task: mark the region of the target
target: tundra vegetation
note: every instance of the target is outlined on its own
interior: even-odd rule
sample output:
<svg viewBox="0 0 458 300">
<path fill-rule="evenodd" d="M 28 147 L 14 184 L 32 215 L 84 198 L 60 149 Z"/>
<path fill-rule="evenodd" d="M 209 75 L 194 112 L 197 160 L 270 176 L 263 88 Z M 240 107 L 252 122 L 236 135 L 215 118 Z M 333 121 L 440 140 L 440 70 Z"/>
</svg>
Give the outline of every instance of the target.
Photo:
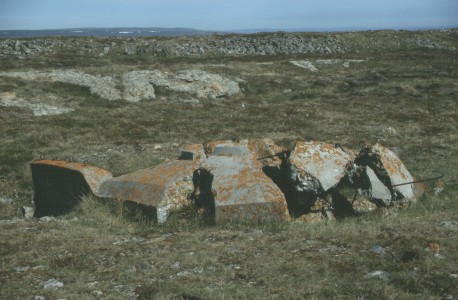
<svg viewBox="0 0 458 300">
<path fill-rule="evenodd" d="M 363 299 L 452 299 L 458 296 L 458 241 L 457 160 L 458 30 L 437 31 L 385 31 L 330 33 L 277 33 L 246 35 L 215 35 L 202 37 L 112 38 L 77 37 L 0 40 L 0 299 L 46 298 L 177 299 L 261 298 L 266 299 L 316 298 Z M 289 147 L 297 140 L 318 140 L 358 148 L 359 141 L 378 142 L 394 150 L 416 178 L 428 177 L 437 169 L 445 174 L 443 181 L 428 183 L 426 194 L 409 209 L 378 209 L 371 214 L 306 225 L 299 219 L 288 222 L 239 223 L 229 222 L 209 227 L 191 207 L 174 214 L 165 224 L 158 225 L 138 212 L 115 201 L 85 197 L 76 211 L 55 218 L 25 219 L 20 208 L 32 206 L 32 185 L 29 162 L 39 158 L 62 159 L 83 162 L 107 169 L 117 175 L 156 165 L 167 159 L 176 158 L 182 145 L 208 141 L 246 138 L 273 138 L 277 144 Z M 106 99 L 94 90 L 93 83 L 108 81 L 121 94 L 126 91 L 122 78 L 134 71 L 152 71 L 171 77 L 185 70 L 196 70 L 218 75 L 239 85 L 240 91 L 208 97 L 206 93 L 192 93 L 160 84 L 154 85 L 154 97 L 134 102 L 123 99 Z M 85 85 L 73 80 L 51 80 L 49 75 L 39 77 L 37 74 L 83 74 Z"/>
</svg>

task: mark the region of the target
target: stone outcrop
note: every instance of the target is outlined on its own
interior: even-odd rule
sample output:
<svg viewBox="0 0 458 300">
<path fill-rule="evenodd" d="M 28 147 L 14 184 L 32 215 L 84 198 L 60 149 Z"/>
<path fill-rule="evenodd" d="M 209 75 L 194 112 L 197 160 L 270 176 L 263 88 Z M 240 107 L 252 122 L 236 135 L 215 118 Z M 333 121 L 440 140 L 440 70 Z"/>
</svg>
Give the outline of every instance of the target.
<svg viewBox="0 0 458 300">
<path fill-rule="evenodd" d="M 224 97 L 230 97 L 240 92 L 239 83 L 217 74 L 213 74 L 200 70 L 186 70 L 173 74 L 164 73 L 157 70 L 151 70 L 131 71 L 121 76 L 122 88 L 122 93 L 117 85 L 117 81 L 116 77 L 95 75 L 88 74 L 80 71 L 70 70 L 55 70 L 50 72 L 29 71 L 27 72 L 0 72 L 0 76 L 19 78 L 25 80 L 45 80 L 57 82 L 63 82 L 85 87 L 89 88 L 91 93 L 108 100 L 114 101 L 123 99 L 130 102 L 137 102 L 141 100 L 152 100 L 156 98 L 154 86 L 161 87 L 171 91 L 187 94 L 200 98 L 210 98 L 214 99 Z"/>
<path fill-rule="evenodd" d="M 0 106 L 9 107 L 13 107 L 24 108 L 28 109 L 32 112 L 34 116 L 39 116 L 56 115 L 71 112 L 75 110 L 72 108 L 68 108 L 55 106 L 42 103 L 40 99 L 27 99 L 21 98 L 16 96 L 16 93 L 12 92 L 4 92 L 0 94 Z"/>
<path fill-rule="evenodd" d="M 106 76 L 97 76 L 74 70 L 55 70 L 51 72 L 28 71 L 26 72 L 0 72 L 0 76 L 18 78 L 25 80 L 46 80 L 56 82 L 61 82 L 68 83 L 89 88 L 92 93 L 108 100 L 121 100 L 121 94 L 116 87 L 116 84 L 112 77 Z"/>
<path fill-rule="evenodd" d="M 123 90 L 122 95 L 123 99 L 129 102 L 137 102 L 141 100 L 151 100 L 156 98 L 155 93 L 154 86 L 151 81 L 156 77 L 155 71 L 133 71 L 127 73 L 122 76 Z"/>
<path fill-rule="evenodd" d="M 173 74 L 163 73 L 154 69 L 154 71 L 133 71 L 123 75 L 123 83 L 124 87 L 123 96 L 124 100 L 135 102 L 146 99 L 147 100 L 155 99 L 154 86 L 162 87 L 171 91 L 189 94 L 201 98 L 210 98 L 214 99 L 227 96 L 232 96 L 240 92 L 240 88 L 238 82 L 229 79 L 217 74 L 208 73 L 201 70 L 186 70 Z"/>
</svg>

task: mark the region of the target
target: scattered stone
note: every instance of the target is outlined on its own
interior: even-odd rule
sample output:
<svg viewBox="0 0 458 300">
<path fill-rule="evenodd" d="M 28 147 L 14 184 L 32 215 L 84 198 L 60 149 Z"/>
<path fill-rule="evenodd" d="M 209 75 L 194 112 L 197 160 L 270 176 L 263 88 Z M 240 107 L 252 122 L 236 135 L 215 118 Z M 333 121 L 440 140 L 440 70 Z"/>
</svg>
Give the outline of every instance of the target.
<svg viewBox="0 0 458 300">
<path fill-rule="evenodd" d="M 358 194 L 353 202 L 352 206 L 356 214 L 363 214 L 371 212 L 377 209 L 377 205 L 373 202 L 367 197 Z"/>
<path fill-rule="evenodd" d="M 160 144 L 156 145 L 152 148 L 157 151 L 158 150 L 162 150 L 162 145 L 158 145 Z"/>
<path fill-rule="evenodd" d="M 450 274 L 450 277 L 454 279 L 458 279 L 458 274 Z"/>
<path fill-rule="evenodd" d="M 392 127 L 391 127 L 387 126 L 389 127 L 384 127 L 381 129 L 381 133 L 388 135 L 396 136 L 400 136 L 398 132 Z"/>
<path fill-rule="evenodd" d="M 454 230 L 458 230 L 458 221 L 443 221 L 438 224 L 442 227 L 444 227 L 448 229 Z"/>
<path fill-rule="evenodd" d="M 36 296 L 35 295 L 34 300 L 44 300 L 47 299 L 43 296 Z"/>
<path fill-rule="evenodd" d="M 0 204 L 9 204 L 13 202 L 14 200 L 11 198 L 4 197 L 0 197 Z"/>
<path fill-rule="evenodd" d="M 66 108 L 49 105 L 42 103 L 33 103 L 42 101 L 38 99 L 27 100 L 22 98 L 18 98 L 14 92 L 4 92 L 0 94 L 0 106 L 9 107 L 27 108 L 27 109 L 31 110 L 34 116 L 39 116 L 56 115 L 71 112 L 75 110 L 71 108 Z"/>
<path fill-rule="evenodd" d="M 371 252 L 378 254 L 382 254 L 381 255 L 385 254 L 385 249 L 382 247 L 378 245 L 374 245 L 373 247 L 372 245 Z"/>
<path fill-rule="evenodd" d="M 323 223 L 325 220 L 322 213 L 306 213 L 308 214 L 304 214 L 295 219 L 296 223 L 297 222 L 308 224 L 316 224 Z"/>
<path fill-rule="evenodd" d="M 91 294 L 92 295 L 96 297 L 101 297 L 103 294 L 104 293 L 100 290 L 94 290 L 96 291 L 92 291 Z"/>
<path fill-rule="evenodd" d="M 92 288 L 99 284 L 99 282 L 97 281 L 93 281 L 95 282 L 91 282 L 87 283 L 87 286 L 91 288 Z"/>
<path fill-rule="evenodd" d="M 385 281 L 389 279 L 390 275 L 388 272 L 379 270 L 378 271 L 374 271 L 369 273 L 364 276 L 364 279 L 378 279 L 385 280 Z"/>
<path fill-rule="evenodd" d="M 56 217 L 48 216 L 44 216 L 38 219 L 43 222 L 48 222 L 56 219 L 54 218 Z"/>
<path fill-rule="evenodd" d="M 141 270 L 144 271 L 151 271 L 153 268 L 151 264 L 144 262 L 139 262 L 136 264 L 136 268 Z"/>
<path fill-rule="evenodd" d="M 28 219 L 33 218 L 34 214 L 34 209 L 33 207 L 23 206 L 21 209 L 22 215 L 23 213 L 24 218 Z"/>
<path fill-rule="evenodd" d="M 438 195 L 444 190 L 445 184 L 442 180 L 438 180 L 434 182 L 434 184 L 433 191 L 436 196 Z"/>
<path fill-rule="evenodd" d="M 25 267 L 18 266 L 14 266 L 13 269 L 14 272 L 19 272 L 17 273 L 26 272 L 31 268 L 28 266 L 23 266 Z"/>
<path fill-rule="evenodd" d="M 425 249 L 430 252 L 437 253 L 439 252 L 440 248 L 438 243 L 428 243 L 428 247 Z"/>
<path fill-rule="evenodd" d="M 19 218 L 15 217 L 11 219 L 1 220 L 0 221 L 0 225 L 3 224 L 14 224 L 26 221 L 22 218 Z"/>
<path fill-rule="evenodd" d="M 61 282 L 55 279 L 50 279 L 44 283 L 43 286 L 46 289 L 58 289 L 64 286 L 65 285 Z"/>
<path fill-rule="evenodd" d="M 303 61 L 292 61 L 290 62 L 296 66 L 307 69 L 310 71 L 315 72 L 319 70 L 311 63 L 312 62 L 305 60 L 301 60 Z"/>
<path fill-rule="evenodd" d="M 179 261 L 177 261 L 169 267 L 172 269 L 173 269 L 177 270 L 180 269 L 181 265 L 181 262 Z"/>
</svg>

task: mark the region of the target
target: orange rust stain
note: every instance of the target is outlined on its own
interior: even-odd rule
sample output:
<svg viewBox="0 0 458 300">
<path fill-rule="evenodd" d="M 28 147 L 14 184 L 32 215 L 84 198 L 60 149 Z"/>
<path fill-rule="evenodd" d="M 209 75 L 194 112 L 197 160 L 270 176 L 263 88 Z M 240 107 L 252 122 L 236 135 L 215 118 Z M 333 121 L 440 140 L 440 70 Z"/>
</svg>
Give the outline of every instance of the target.
<svg viewBox="0 0 458 300">
<path fill-rule="evenodd" d="M 46 165 L 66 169 L 79 172 L 83 176 L 90 187 L 93 193 L 96 194 L 99 186 L 101 182 L 108 179 L 112 177 L 112 174 L 108 171 L 104 169 L 80 163 L 74 162 L 70 162 L 59 160 L 40 160 L 31 162 L 32 165 Z"/>
<path fill-rule="evenodd" d="M 408 180 L 411 179 L 407 177 L 405 173 L 407 171 L 405 167 L 402 163 L 400 159 L 394 153 L 390 153 L 389 154 L 388 149 L 380 145 L 376 145 L 378 146 L 377 151 L 378 149 L 384 168 L 387 170 L 388 174 L 397 174 L 401 176 L 404 180 Z"/>
</svg>

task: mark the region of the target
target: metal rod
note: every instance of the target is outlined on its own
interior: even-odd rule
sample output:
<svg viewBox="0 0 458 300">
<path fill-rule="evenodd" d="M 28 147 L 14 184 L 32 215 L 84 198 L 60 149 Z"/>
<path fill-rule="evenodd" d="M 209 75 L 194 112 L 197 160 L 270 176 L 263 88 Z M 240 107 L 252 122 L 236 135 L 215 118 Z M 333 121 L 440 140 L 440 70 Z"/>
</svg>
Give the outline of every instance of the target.
<svg viewBox="0 0 458 300">
<path fill-rule="evenodd" d="M 409 182 L 402 183 L 393 185 L 391 186 L 395 187 L 405 185 L 416 183 L 430 181 L 441 179 L 444 175 L 443 173 L 439 171 L 434 171 L 440 174 L 439 176 L 428 178 L 421 179 Z"/>
</svg>

